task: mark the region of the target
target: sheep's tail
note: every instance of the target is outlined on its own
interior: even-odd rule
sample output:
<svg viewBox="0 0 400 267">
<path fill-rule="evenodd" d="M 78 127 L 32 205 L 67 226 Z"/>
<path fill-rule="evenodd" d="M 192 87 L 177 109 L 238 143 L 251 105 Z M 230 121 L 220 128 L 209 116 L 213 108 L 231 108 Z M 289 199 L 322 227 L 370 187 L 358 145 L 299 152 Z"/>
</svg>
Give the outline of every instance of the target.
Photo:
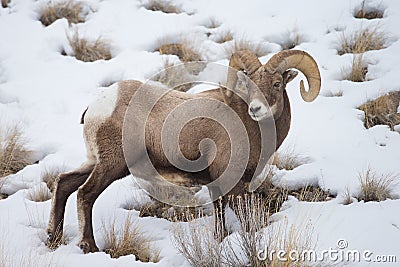
<svg viewBox="0 0 400 267">
<path fill-rule="evenodd" d="M 86 113 L 88 109 L 88 106 L 84 111 L 81 117 L 80 124 L 84 124 L 84 118 Z"/>
</svg>

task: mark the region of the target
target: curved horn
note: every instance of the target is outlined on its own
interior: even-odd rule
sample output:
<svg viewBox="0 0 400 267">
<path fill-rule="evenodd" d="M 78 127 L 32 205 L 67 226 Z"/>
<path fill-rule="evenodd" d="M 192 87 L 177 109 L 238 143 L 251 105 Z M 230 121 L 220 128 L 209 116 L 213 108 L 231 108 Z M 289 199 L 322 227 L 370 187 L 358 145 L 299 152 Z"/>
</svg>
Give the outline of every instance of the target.
<svg viewBox="0 0 400 267">
<path fill-rule="evenodd" d="M 320 90 L 321 83 L 321 79 L 319 69 L 317 64 L 311 55 L 303 51 L 297 50 L 284 50 L 274 55 L 264 66 L 268 72 L 273 73 L 277 72 L 282 73 L 288 69 L 293 68 L 297 69 L 303 73 L 306 77 L 309 85 L 309 90 L 305 91 L 303 79 L 300 83 L 300 92 L 302 97 L 304 101 L 309 102 L 313 101 L 318 95 Z"/>
<path fill-rule="evenodd" d="M 231 90 L 224 89 L 223 94 L 224 94 L 225 102 L 227 102 L 226 97 L 232 96 L 232 90 L 235 86 L 237 81 L 237 71 L 246 71 L 247 75 L 250 76 L 259 69 L 262 65 L 257 56 L 252 52 L 248 50 L 242 50 L 244 51 L 239 51 L 233 54 L 230 59 L 229 66 L 227 81 L 226 87 Z"/>
</svg>

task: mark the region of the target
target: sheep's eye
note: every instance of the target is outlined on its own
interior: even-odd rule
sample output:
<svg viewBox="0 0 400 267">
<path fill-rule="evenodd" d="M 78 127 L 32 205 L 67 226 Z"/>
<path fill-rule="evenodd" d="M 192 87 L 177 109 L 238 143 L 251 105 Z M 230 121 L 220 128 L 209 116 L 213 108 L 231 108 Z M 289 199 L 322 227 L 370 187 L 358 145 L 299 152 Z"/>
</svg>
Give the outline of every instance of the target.
<svg viewBox="0 0 400 267">
<path fill-rule="evenodd" d="M 275 84 L 274 82 L 274 87 L 275 89 L 279 89 L 281 85 L 281 83 L 280 82 L 276 82 Z"/>
</svg>

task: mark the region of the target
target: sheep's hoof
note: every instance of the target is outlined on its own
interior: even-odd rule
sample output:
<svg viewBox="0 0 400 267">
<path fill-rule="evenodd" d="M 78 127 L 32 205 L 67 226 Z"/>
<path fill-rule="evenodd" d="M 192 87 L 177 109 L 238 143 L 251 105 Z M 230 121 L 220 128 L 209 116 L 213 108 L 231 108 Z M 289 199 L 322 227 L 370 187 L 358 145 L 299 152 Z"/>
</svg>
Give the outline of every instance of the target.
<svg viewBox="0 0 400 267">
<path fill-rule="evenodd" d="M 47 239 L 45 243 L 46 246 L 51 249 L 55 249 L 61 245 L 62 241 L 62 236 L 58 235 L 54 235 L 53 233 L 49 232 L 48 231 L 47 238 Z"/>
<path fill-rule="evenodd" d="M 98 252 L 99 250 L 95 244 L 90 244 L 89 242 L 85 241 L 80 241 L 78 245 L 81 250 L 82 250 L 84 254 Z"/>
</svg>

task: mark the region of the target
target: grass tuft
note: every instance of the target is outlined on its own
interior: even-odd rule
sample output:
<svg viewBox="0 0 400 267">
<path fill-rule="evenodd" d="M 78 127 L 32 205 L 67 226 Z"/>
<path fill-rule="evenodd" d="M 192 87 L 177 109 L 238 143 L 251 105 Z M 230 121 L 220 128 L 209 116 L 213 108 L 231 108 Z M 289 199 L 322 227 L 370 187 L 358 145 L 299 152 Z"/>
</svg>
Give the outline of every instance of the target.
<svg viewBox="0 0 400 267">
<path fill-rule="evenodd" d="M 274 155 L 274 158 L 272 164 L 277 166 L 279 169 L 292 170 L 301 165 L 305 162 L 306 159 L 301 155 L 297 153 L 294 146 L 291 146 L 287 148 L 286 149 L 277 151 Z"/>
<path fill-rule="evenodd" d="M 387 199 L 395 199 L 393 192 L 394 187 L 398 184 L 400 177 L 399 175 L 389 174 L 378 174 L 369 168 L 363 173 L 359 173 L 360 190 L 361 190 L 358 196 L 358 200 L 364 200 L 365 202 L 374 201 L 383 201 Z"/>
<path fill-rule="evenodd" d="M 118 258 L 122 256 L 131 255 L 135 255 L 137 259 L 143 262 L 159 262 L 159 250 L 151 248 L 151 243 L 150 238 L 140 231 L 140 227 L 132 220 L 131 216 L 128 216 L 122 226 L 117 226 L 114 221 L 107 226 L 103 221 L 102 229 L 105 242 L 105 246 L 104 251 L 108 254 L 113 258 Z"/>
<path fill-rule="evenodd" d="M 44 184 L 40 184 L 40 185 L 33 188 L 28 191 L 27 196 L 28 199 L 35 202 L 44 202 L 50 199 L 51 199 L 51 193 L 49 189 Z"/>
<path fill-rule="evenodd" d="M 340 48 L 337 54 L 342 55 L 346 53 L 361 54 L 371 50 L 379 50 L 385 48 L 387 43 L 388 37 L 385 33 L 380 30 L 380 26 L 378 25 L 373 27 L 366 28 L 355 31 L 349 35 L 345 35 L 345 33 L 342 33 L 340 41 Z"/>
<path fill-rule="evenodd" d="M 400 113 L 398 113 L 398 109 L 400 100 L 400 91 L 395 91 L 379 97 L 377 99 L 368 102 L 357 108 L 365 112 L 365 117 L 364 124 L 367 129 L 372 127 L 376 125 L 388 125 L 392 131 L 394 130 L 394 126 L 400 124 Z"/>
<path fill-rule="evenodd" d="M 304 36 L 299 32 L 297 28 L 294 29 L 294 30 L 287 33 L 288 39 L 282 43 L 280 44 L 282 48 L 282 50 L 286 50 L 293 49 L 304 41 Z"/>
<path fill-rule="evenodd" d="M 75 23 L 76 24 L 85 22 L 85 13 L 84 15 L 85 3 L 78 1 L 69 0 L 67 1 L 59 2 L 55 3 L 49 2 L 47 5 L 43 6 L 40 12 L 40 20 L 43 25 L 48 26 L 52 24 L 55 21 L 59 19 L 66 18 L 69 24 Z"/>
<path fill-rule="evenodd" d="M 264 56 L 269 52 L 264 48 L 262 44 L 257 44 L 243 38 L 242 39 L 234 40 L 229 43 L 225 47 L 226 56 L 229 58 L 235 53 L 240 51 L 247 50 L 252 51 L 255 55 L 259 57 Z"/>
<path fill-rule="evenodd" d="M 225 31 L 223 32 L 222 32 L 216 37 L 214 41 L 217 43 L 221 44 L 224 43 L 231 41 L 234 39 L 233 34 L 231 31 Z"/>
<path fill-rule="evenodd" d="M 362 82 L 366 81 L 366 75 L 368 71 L 368 67 L 364 65 L 363 60 L 363 54 L 358 54 L 353 56 L 351 67 L 349 70 L 343 69 L 342 70 L 342 77 L 344 80 L 348 80 L 354 82 Z"/>
<path fill-rule="evenodd" d="M 367 20 L 374 19 L 378 19 L 383 18 L 384 12 L 384 8 L 380 5 L 379 5 L 375 7 L 367 7 L 366 4 L 366 0 L 363 0 L 359 8 L 355 10 L 354 15 L 355 18 L 362 19 L 369 19 Z"/>
<path fill-rule="evenodd" d="M 26 148 L 25 141 L 22 132 L 18 126 L 14 126 L 6 130 L 0 128 L 0 178 L 12 174 L 16 173 L 21 170 L 28 165 L 32 164 L 32 151 Z"/>
<path fill-rule="evenodd" d="M 202 61 L 202 57 L 200 53 L 195 50 L 191 44 L 187 41 L 180 41 L 182 42 L 174 43 L 168 43 L 160 45 L 155 51 L 158 51 L 160 54 L 165 55 L 176 55 L 183 63 L 197 61 Z"/>
<path fill-rule="evenodd" d="M 111 59 L 110 44 L 104 40 L 100 37 L 94 41 L 89 40 L 85 38 L 80 37 L 78 32 L 76 31 L 72 37 L 70 36 L 67 37 L 73 52 L 73 56 L 79 60 L 86 62 L 91 62 L 99 60 L 107 60 Z"/>
<path fill-rule="evenodd" d="M 65 167 L 63 166 L 54 166 L 47 168 L 42 171 L 41 176 L 41 181 L 45 183 L 50 191 L 51 192 L 55 191 L 54 190 L 56 178 L 57 178 L 59 174 L 65 172 Z"/>
<path fill-rule="evenodd" d="M 178 14 L 183 12 L 181 8 L 170 1 L 160 0 L 148 0 L 144 5 L 145 8 L 152 11 L 160 11 L 168 14 L 173 13 Z"/>
</svg>

